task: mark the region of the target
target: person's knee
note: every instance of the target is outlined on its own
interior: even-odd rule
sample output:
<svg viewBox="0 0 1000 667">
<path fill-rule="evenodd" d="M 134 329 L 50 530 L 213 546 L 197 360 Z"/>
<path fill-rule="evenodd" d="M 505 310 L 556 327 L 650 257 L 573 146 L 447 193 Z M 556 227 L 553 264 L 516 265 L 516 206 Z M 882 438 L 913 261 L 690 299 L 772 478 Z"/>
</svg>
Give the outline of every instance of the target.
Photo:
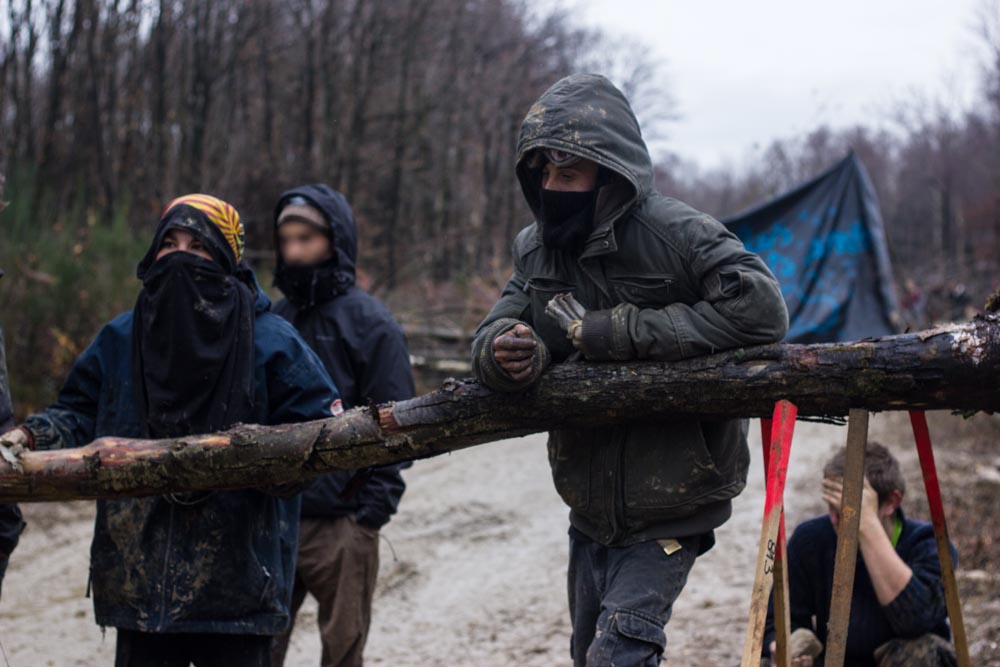
<svg viewBox="0 0 1000 667">
<path fill-rule="evenodd" d="M 956 667 L 957 661 L 954 649 L 951 643 L 938 635 L 929 633 L 914 639 L 907 639 L 897 638 L 883 644 L 876 649 L 874 656 L 878 667 Z"/>
<path fill-rule="evenodd" d="M 656 667 L 660 662 L 666 643 L 664 624 L 661 620 L 642 612 L 628 609 L 616 609 L 602 613 L 597 625 L 597 631 L 587 653 L 587 667 L 611 667 L 615 665 L 633 665 L 645 667 Z"/>
</svg>

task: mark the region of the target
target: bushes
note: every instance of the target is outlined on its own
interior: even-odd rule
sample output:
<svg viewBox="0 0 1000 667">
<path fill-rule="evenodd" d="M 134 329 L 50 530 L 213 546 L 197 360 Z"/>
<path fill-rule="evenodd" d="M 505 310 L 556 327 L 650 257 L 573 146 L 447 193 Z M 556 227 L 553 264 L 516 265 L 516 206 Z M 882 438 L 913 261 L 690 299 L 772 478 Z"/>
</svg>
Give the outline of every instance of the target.
<svg viewBox="0 0 1000 667">
<path fill-rule="evenodd" d="M 140 285 L 134 275 L 135 267 L 151 238 L 128 223 L 128 211 L 124 206 L 108 218 L 92 210 L 75 205 L 62 212 L 49 210 L 42 204 L 45 215 L 37 217 L 28 214 L 33 181 L 30 174 L 13 180 L 8 186 L 5 198 L 9 204 L 0 215 L 0 265 L 7 275 L 0 281 L 0 322 L 4 329 L 16 415 L 20 418 L 52 401 L 77 355 L 86 347 L 102 325 L 119 313 L 132 307 Z"/>
</svg>

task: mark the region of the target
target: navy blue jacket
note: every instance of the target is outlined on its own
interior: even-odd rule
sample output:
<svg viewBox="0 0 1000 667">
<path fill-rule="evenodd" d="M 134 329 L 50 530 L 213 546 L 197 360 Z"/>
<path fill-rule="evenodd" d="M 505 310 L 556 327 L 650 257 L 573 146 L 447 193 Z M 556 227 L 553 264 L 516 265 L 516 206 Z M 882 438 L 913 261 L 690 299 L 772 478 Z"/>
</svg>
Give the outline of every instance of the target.
<svg viewBox="0 0 1000 667">
<path fill-rule="evenodd" d="M 16 504 L 0 504 L 0 581 L 2 581 L 5 561 L 17 545 L 19 538 L 24 526 L 23 518 L 19 509 Z M 14 426 L 5 357 L 2 329 L 0 329 L 0 433 L 4 433 Z"/>
<path fill-rule="evenodd" d="M 98 501 L 90 570 L 97 624 L 147 632 L 221 633 L 275 635 L 287 629 L 297 544 L 300 497 L 281 498 L 256 489 L 213 492 L 202 502 L 185 507 L 163 496 Z M 38 449 L 72 448 L 104 436 L 142 437 L 131 373 L 131 311 L 111 320 L 76 361 L 55 403 L 25 421 Z M 258 289 L 255 325 L 255 422 L 262 424 L 290 423 L 329 417 L 331 404 L 339 395 L 319 360 L 287 322 L 269 312 L 270 300 Z"/>
<path fill-rule="evenodd" d="M 402 329 L 380 302 L 355 285 L 355 265 L 357 253 L 357 232 L 352 210 L 342 194 L 325 185 L 311 185 L 288 191 L 280 197 L 302 196 L 324 213 L 331 226 L 333 244 L 336 254 L 336 286 L 324 285 L 329 292 L 318 296 L 313 304 L 299 308 L 285 298 L 274 307 L 275 312 L 291 322 L 306 341 L 317 353 L 339 389 L 345 410 L 372 402 L 376 404 L 411 398 L 415 392 L 407 345 Z M 359 523 L 377 529 L 388 523 L 406 487 L 399 470 L 409 464 L 378 467 L 361 477 L 362 485 L 356 490 L 347 488 L 354 478 L 353 472 L 332 472 L 318 478 L 303 492 L 302 517 L 331 518 L 353 514 Z"/>
<path fill-rule="evenodd" d="M 873 653 L 878 646 L 894 638 L 915 638 L 928 633 L 935 633 L 947 639 L 950 635 L 938 554 L 931 524 L 906 518 L 895 550 L 913 572 L 910 582 L 890 604 L 883 606 L 879 603 L 859 550 L 848 629 L 845 664 L 861 667 L 875 667 Z M 837 532 L 827 515 L 802 522 L 788 541 L 789 594 L 791 629 L 806 628 L 814 631 L 825 647 L 832 589 Z M 766 652 L 774 638 L 773 606 L 769 606 L 764 645 Z M 815 664 L 822 667 L 825 652 Z M 953 559 L 958 559 L 952 546 Z"/>
</svg>

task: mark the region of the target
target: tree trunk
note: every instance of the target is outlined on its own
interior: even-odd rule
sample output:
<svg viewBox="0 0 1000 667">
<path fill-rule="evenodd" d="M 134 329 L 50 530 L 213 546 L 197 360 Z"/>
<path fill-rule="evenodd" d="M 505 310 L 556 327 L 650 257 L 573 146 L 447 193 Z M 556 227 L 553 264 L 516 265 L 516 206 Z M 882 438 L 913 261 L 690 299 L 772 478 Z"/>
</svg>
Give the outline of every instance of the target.
<svg viewBox="0 0 1000 667">
<path fill-rule="evenodd" d="M 695 416 L 708 419 L 769 416 L 777 399 L 788 399 L 797 404 L 799 417 L 837 417 L 856 407 L 874 411 L 920 409 L 1000 411 L 1000 317 L 991 314 L 967 323 L 916 333 L 843 344 L 793 345 L 779 344 L 740 349 L 673 363 L 565 363 L 552 367 L 532 389 L 518 394 L 497 394 L 471 380 L 450 380 L 436 392 L 381 408 L 383 429 L 376 409 L 356 409 L 340 417 L 294 425 L 236 427 L 224 433 L 154 441 L 107 437 L 80 449 L 27 453 L 23 458 L 23 475 L 0 463 L 0 502 L 149 495 L 200 490 L 266 486 L 306 479 L 330 470 L 350 470 L 434 455 L 492 441 L 563 427 L 592 427 L 621 422 Z"/>
</svg>

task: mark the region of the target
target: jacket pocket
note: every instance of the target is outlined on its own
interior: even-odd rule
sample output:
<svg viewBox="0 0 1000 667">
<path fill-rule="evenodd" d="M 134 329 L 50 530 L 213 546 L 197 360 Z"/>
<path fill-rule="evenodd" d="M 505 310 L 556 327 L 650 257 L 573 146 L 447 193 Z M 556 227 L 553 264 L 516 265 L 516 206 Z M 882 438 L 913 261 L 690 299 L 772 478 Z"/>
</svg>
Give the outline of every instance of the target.
<svg viewBox="0 0 1000 667">
<path fill-rule="evenodd" d="M 608 280 L 613 290 L 621 301 L 635 305 L 641 308 L 648 308 L 663 307 L 677 300 L 674 287 L 675 283 L 674 276 L 667 274 L 647 274 L 643 275 L 608 275 Z"/>
<path fill-rule="evenodd" d="M 618 609 L 614 615 L 614 622 L 619 634 L 634 640 L 651 644 L 657 648 L 657 654 L 662 653 L 665 647 L 666 641 L 665 633 L 663 624 L 638 612 L 625 609 Z"/>
<path fill-rule="evenodd" d="M 664 423 L 638 423 L 631 427 L 625 443 L 623 481 L 626 510 L 653 510 L 664 518 L 689 514 L 705 497 L 714 494 L 725 483 L 709 451 L 700 423 L 695 420 L 678 420 Z"/>
<path fill-rule="evenodd" d="M 536 276 L 530 278 L 525 285 L 524 290 L 529 295 L 533 328 L 553 354 L 555 360 L 560 362 L 576 350 L 556 321 L 545 313 L 545 308 L 549 301 L 558 294 L 569 293 L 576 295 L 576 285 L 563 279 L 544 276 Z"/>
<path fill-rule="evenodd" d="M 171 553 L 171 587 L 179 593 L 168 599 L 170 617 L 176 621 L 197 622 L 246 622 L 259 613 L 274 610 L 273 574 L 258 547 L 272 541 L 274 528 L 265 520 L 267 497 L 254 490 L 219 491 L 201 505 L 177 510 L 175 545 Z"/>
</svg>

